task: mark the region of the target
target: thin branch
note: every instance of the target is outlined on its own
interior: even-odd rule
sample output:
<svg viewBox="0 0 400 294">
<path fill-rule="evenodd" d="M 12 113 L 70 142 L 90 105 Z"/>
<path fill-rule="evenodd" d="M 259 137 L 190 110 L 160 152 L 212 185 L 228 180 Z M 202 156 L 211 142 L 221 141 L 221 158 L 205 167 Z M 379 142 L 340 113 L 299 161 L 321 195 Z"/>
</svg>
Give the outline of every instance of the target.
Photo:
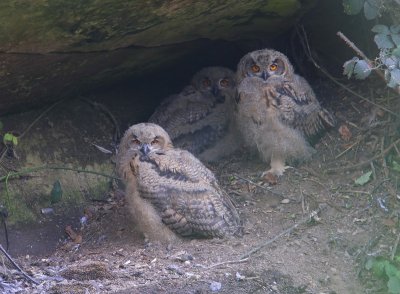
<svg viewBox="0 0 400 294">
<path fill-rule="evenodd" d="M 12 178 L 19 177 L 19 176 L 43 170 L 65 170 L 74 171 L 80 173 L 84 173 L 97 175 L 117 180 L 121 180 L 121 178 L 95 171 L 89 170 L 79 169 L 60 166 L 48 166 L 44 165 L 44 166 L 35 167 L 16 172 L 12 173 L 8 173 L 6 176 L 0 177 L 0 182 L 7 180 L 8 182 L 8 178 Z"/>
<path fill-rule="evenodd" d="M 374 70 L 386 84 L 386 80 L 383 72 L 377 68 L 376 67 L 373 61 L 370 60 L 355 44 L 346 37 L 343 33 L 339 31 L 337 34 L 342 40 L 362 58 L 366 61 L 370 68 Z M 398 94 L 400 94 L 399 88 L 396 88 L 397 95 Z"/>
<path fill-rule="evenodd" d="M 248 261 L 248 258 L 240 258 L 242 259 L 231 261 L 227 261 L 214 264 L 211 265 L 207 267 L 204 267 L 205 270 L 210 269 L 224 265 L 230 264 L 243 263 Z"/>
<path fill-rule="evenodd" d="M 54 103 L 42 112 L 27 128 L 22 132 L 20 136 L 18 136 L 18 139 L 20 139 L 25 136 L 36 123 L 46 114 L 59 104 L 66 100 L 64 99 L 60 99 L 62 100 L 59 100 Z"/>
<path fill-rule="evenodd" d="M 341 83 L 326 70 L 319 65 L 315 60 L 312 55 L 308 42 L 307 36 L 305 31 L 303 27 L 301 27 L 302 31 L 300 33 L 298 29 L 299 39 L 300 37 L 302 45 L 305 52 L 305 53 L 309 59 L 314 65 L 317 68 L 333 82 L 360 99 L 369 103 L 395 116 L 400 118 L 400 114 L 397 113 L 368 99 L 356 92 L 351 89 L 345 85 Z"/>
<path fill-rule="evenodd" d="M 389 146 L 380 153 L 376 155 L 370 159 L 360 163 L 359 164 L 351 165 L 343 167 L 331 168 L 326 170 L 327 173 L 333 173 L 331 172 L 350 170 L 355 169 L 369 164 L 373 161 L 381 157 L 386 155 L 396 144 L 400 143 L 400 139 L 397 140 L 389 145 Z"/>
<path fill-rule="evenodd" d="M 291 227 L 283 231 L 271 239 L 269 239 L 265 241 L 255 248 L 239 257 L 239 261 L 249 257 L 253 254 L 259 251 L 270 244 L 274 242 L 283 236 L 290 233 L 298 227 L 303 224 L 308 222 L 311 218 L 315 217 L 316 215 L 327 207 L 326 205 L 320 205 L 319 208 L 313 211 L 307 216 Z"/>
<path fill-rule="evenodd" d="M 115 128 L 115 132 L 113 138 L 116 144 L 118 142 L 121 136 L 121 134 L 118 122 L 114 115 L 112 113 L 106 106 L 102 104 L 83 97 L 79 98 L 79 99 L 102 111 L 109 117 L 113 124 Z"/>
<path fill-rule="evenodd" d="M 38 282 L 23 271 L 16 263 L 3 247 L 0 243 L 0 250 L 8 259 L 19 272 L 29 281 L 37 285 L 39 284 Z"/>
</svg>

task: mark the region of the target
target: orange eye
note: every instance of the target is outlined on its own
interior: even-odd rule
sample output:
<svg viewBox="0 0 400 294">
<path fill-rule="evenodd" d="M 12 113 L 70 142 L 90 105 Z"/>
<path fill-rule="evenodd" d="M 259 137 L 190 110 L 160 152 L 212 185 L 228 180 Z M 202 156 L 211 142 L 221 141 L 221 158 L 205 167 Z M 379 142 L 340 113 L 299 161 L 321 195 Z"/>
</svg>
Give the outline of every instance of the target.
<svg viewBox="0 0 400 294">
<path fill-rule="evenodd" d="M 278 68 L 277 64 L 271 64 L 270 67 L 271 72 L 272 71 L 276 71 Z"/>
<path fill-rule="evenodd" d="M 228 79 L 223 79 L 220 81 L 220 85 L 223 87 L 228 87 L 230 84 Z"/>
<path fill-rule="evenodd" d="M 154 139 L 151 143 L 151 145 L 158 144 L 159 142 L 159 140 L 158 139 Z"/>
<path fill-rule="evenodd" d="M 260 71 L 260 67 L 257 65 L 252 65 L 251 70 L 255 73 L 261 72 Z"/>
<path fill-rule="evenodd" d="M 202 82 L 203 86 L 205 87 L 209 87 L 211 85 L 211 81 L 207 78 L 205 78 Z"/>
<path fill-rule="evenodd" d="M 142 143 L 137 139 L 132 139 L 132 141 L 131 142 L 136 145 L 140 145 Z"/>
</svg>

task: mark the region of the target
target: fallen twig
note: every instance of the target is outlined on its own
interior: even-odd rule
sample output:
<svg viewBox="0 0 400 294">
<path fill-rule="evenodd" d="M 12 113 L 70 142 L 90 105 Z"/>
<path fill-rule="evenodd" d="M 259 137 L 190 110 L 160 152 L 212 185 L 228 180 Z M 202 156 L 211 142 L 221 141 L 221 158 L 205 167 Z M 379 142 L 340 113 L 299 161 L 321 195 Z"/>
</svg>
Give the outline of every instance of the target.
<svg viewBox="0 0 400 294">
<path fill-rule="evenodd" d="M 0 250 L 7 258 L 13 265 L 18 271 L 20 271 L 23 276 L 29 281 L 37 285 L 39 284 L 38 282 L 23 271 L 16 263 L 3 247 L 0 243 Z"/>
<path fill-rule="evenodd" d="M 202 268 L 206 270 L 210 269 L 224 265 L 230 264 L 243 263 L 248 261 L 248 258 L 242 258 L 238 260 L 228 261 L 222 262 L 213 264 L 209 266 L 201 266 Z"/>
<path fill-rule="evenodd" d="M 281 237 L 292 232 L 294 230 L 299 226 L 307 222 L 312 218 L 316 216 L 316 215 L 327 207 L 326 205 L 320 205 L 319 208 L 313 211 L 307 216 L 291 227 L 283 231 L 271 239 L 269 239 L 262 243 L 258 246 L 250 251 L 240 256 L 239 260 L 242 260 L 249 257 L 253 254 L 257 252 L 270 244 L 274 242 Z"/>
<path fill-rule="evenodd" d="M 385 156 L 396 144 L 400 143 L 400 139 L 399 139 L 394 142 L 393 142 L 385 149 L 380 153 L 376 155 L 370 159 L 367 160 L 358 164 L 346 166 L 344 167 L 331 168 L 326 170 L 326 173 L 330 173 L 338 171 L 350 170 L 365 166 L 366 165 L 368 165 L 373 161 L 381 157 L 381 156 Z"/>
</svg>

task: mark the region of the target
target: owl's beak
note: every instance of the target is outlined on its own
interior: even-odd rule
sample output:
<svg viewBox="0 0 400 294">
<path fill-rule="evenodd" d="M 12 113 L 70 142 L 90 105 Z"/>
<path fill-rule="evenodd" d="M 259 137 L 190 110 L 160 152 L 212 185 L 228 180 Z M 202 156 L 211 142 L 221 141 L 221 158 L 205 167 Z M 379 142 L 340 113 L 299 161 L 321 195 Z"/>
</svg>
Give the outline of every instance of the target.
<svg viewBox="0 0 400 294">
<path fill-rule="evenodd" d="M 269 76 L 268 72 L 264 71 L 263 71 L 261 75 L 262 79 L 265 81 L 269 78 Z"/>
<path fill-rule="evenodd" d="M 217 86 L 215 85 L 214 85 L 211 90 L 211 91 L 214 96 L 218 96 L 220 91 L 219 90 Z"/>
<path fill-rule="evenodd" d="M 143 155 L 147 156 L 149 154 L 150 150 L 149 144 L 143 144 L 140 149 L 140 151 Z"/>
</svg>

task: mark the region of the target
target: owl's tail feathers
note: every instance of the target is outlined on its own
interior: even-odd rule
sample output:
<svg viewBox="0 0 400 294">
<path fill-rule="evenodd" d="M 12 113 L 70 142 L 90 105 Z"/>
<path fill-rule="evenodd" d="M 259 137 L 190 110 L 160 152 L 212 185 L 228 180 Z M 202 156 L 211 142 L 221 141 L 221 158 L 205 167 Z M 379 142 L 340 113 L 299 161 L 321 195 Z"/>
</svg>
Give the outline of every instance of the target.
<svg viewBox="0 0 400 294">
<path fill-rule="evenodd" d="M 319 116 L 321 119 L 323 123 L 326 127 L 335 127 L 336 125 L 336 119 L 332 113 L 331 113 L 327 110 L 323 108 L 319 111 Z"/>
</svg>

